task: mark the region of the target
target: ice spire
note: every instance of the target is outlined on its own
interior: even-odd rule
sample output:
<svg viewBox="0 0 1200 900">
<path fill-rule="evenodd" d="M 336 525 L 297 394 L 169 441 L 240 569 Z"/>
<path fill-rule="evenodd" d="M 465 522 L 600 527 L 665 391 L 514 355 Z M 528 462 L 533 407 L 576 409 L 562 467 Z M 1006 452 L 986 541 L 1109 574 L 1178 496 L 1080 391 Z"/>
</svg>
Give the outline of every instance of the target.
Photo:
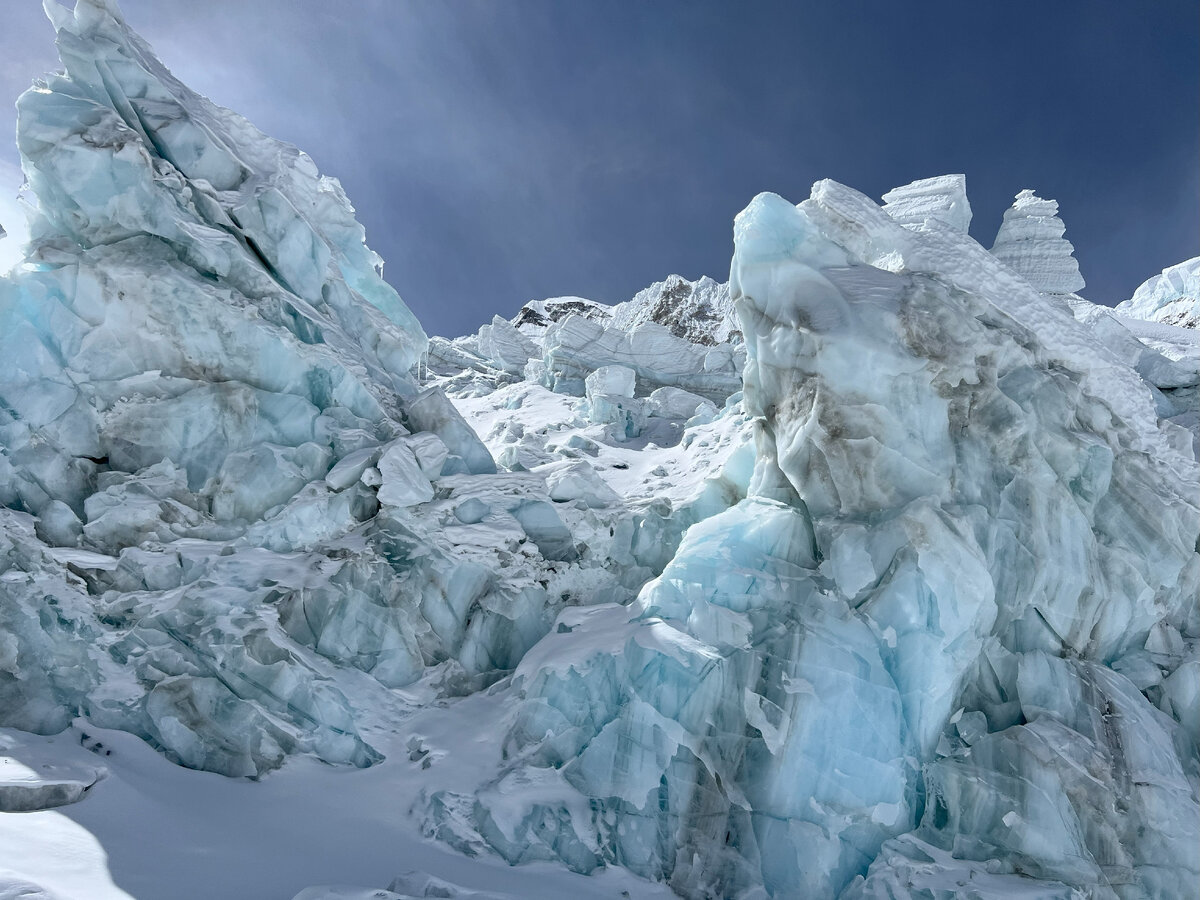
<svg viewBox="0 0 1200 900">
<path fill-rule="evenodd" d="M 1042 293 L 1065 294 L 1078 292 L 1086 285 L 1073 254 L 1073 245 L 1064 238 L 1065 226 L 1058 214 L 1058 201 L 1039 198 L 1030 188 L 1019 192 L 1012 207 L 1006 211 L 992 249 L 993 255 Z"/>
<path fill-rule="evenodd" d="M 403 389 L 407 372 L 423 351 L 427 340 L 415 316 L 377 272 L 378 257 L 364 244 L 364 232 L 337 180 L 321 175 L 310 158 L 295 147 L 269 138 L 242 117 L 207 100 L 177 80 L 128 26 L 112 0 L 85 0 L 70 10 L 54 0 L 46 0 L 45 8 L 55 27 L 64 72 L 18 99 L 18 145 L 30 188 L 38 198 L 42 217 L 34 231 L 42 240 L 66 247 L 94 247 L 141 235 L 161 240 L 198 272 L 220 278 L 252 298 L 289 294 L 322 320 L 321 333 L 364 356 L 375 381 Z M 78 160 L 87 159 L 91 168 L 81 172 Z"/>
</svg>

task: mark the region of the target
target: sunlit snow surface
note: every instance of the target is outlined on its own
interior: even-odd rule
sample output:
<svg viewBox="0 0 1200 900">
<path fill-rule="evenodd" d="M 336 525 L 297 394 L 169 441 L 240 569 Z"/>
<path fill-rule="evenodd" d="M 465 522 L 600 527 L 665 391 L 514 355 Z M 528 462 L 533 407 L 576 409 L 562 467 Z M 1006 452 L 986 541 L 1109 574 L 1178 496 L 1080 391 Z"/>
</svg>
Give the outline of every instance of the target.
<svg viewBox="0 0 1200 900">
<path fill-rule="evenodd" d="M 613 309 L 579 297 L 541 300 L 462 339 L 430 338 L 381 278 L 345 195 L 308 158 L 178 84 L 103 0 L 81 0 L 70 12 L 50 2 L 66 72 L 20 98 L 18 144 L 38 205 L 28 260 L 0 286 L 0 740 L 0 894 L 71 897 L 448 897 L 469 900 L 587 896 L 684 897 L 1192 897 L 1200 874 L 1200 761 L 1198 359 L 1195 330 L 1171 324 L 1190 283 L 1187 265 L 1140 290 L 1136 309 L 1101 310 L 1072 293 L 1082 285 L 1054 203 L 1022 191 L 991 254 L 965 235 L 970 213 L 962 175 L 925 179 L 887 193 L 885 207 L 830 181 L 799 206 L 763 193 L 738 218 L 729 284 L 671 276 Z"/>
</svg>

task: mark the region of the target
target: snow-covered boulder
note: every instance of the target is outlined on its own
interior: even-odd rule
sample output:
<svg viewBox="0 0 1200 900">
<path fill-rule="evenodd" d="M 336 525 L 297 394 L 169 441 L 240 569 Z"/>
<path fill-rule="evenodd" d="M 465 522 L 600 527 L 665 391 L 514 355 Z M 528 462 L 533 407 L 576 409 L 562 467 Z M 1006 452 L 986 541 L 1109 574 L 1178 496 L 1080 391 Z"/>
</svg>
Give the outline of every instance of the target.
<svg viewBox="0 0 1200 900">
<path fill-rule="evenodd" d="M 377 467 L 380 474 L 380 484 L 378 490 L 378 501 L 385 506 L 407 507 L 427 502 L 433 498 L 434 492 L 433 487 L 420 466 L 413 449 L 402 438 L 388 447 L 380 456 Z"/>
<path fill-rule="evenodd" d="M 645 401 L 645 408 L 648 415 L 669 419 L 690 419 L 700 413 L 712 418 L 717 412 L 716 407 L 708 400 L 696 394 L 674 387 L 662 387 L 653 391 Z"/>
<path fill-rule="evenodd" d="M 591 508 L 614 506 L 620 504 L 620 499 L 616 492 L 604 482 L 589 463 L 583 460 L 552 463 L 541 467 L 536 471 L 545 478 L 549 497 L 556 502 L 571 502 L 578 501 Z"/>
</svg>

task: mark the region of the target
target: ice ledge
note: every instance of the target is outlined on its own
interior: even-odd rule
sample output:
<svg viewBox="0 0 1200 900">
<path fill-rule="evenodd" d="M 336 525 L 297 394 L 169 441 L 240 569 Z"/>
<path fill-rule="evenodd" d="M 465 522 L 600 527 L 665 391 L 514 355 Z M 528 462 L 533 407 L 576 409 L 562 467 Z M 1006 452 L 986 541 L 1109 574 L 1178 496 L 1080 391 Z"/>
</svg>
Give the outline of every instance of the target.
<svg viewBox="0 0 1200 900">
<path fill-rule="evenodd" d="M 936 219 L 951 229 L 962 234 L 967 234 L 972 217 L 972 212 L 966 192 L 966 177 L 961 174 L 951 174 L 916 180 L 907 185 L 892 189 L 883 195 L 884 205 L 883 210 L 902 226 L 921 226 L 931 219 Z"/>
</svg>

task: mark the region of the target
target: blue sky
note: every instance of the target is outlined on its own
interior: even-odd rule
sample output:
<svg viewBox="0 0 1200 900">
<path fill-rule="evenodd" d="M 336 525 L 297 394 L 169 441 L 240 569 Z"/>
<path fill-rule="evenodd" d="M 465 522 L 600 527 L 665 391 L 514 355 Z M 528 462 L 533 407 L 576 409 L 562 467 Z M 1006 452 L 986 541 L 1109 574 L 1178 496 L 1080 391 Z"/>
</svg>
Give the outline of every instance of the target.
<svg viewBox="0 0 1200 900">
<path fill-rule="evenodd" d="M 771 190 L 799 202 L 818 178 L 832 177 L 873 196 L 916 178 L 965 171 L 975 216 L 971 233 L 989 247 L 1004 209 L 1025 186 L 1058 200 L 1093 301 L 1112 304 L 1128 296 L 1142 279 L 1200 251 L 1200 7 L 1192 0 L 1085 0 L 768 2 L 764 0 L 293 0 L 123 0 L 126 17 L 184 82 L 311 154 L 323 171 L 341 178 L 394 285 L 432 333 L 460 334 L 535 297 L 575 294 L 614 303 L 670 273 L 727 277 L 733 216 L 759 191 Z M 53 34 L 36 0 L 6 0 L 0 19 L 0 130 L 12 133 L 11 102 L 35 75 L 54 68 Z M 0 223 L 10 222 L 17 156 L 8 141 L 0 150 Z"/>
</svg>

